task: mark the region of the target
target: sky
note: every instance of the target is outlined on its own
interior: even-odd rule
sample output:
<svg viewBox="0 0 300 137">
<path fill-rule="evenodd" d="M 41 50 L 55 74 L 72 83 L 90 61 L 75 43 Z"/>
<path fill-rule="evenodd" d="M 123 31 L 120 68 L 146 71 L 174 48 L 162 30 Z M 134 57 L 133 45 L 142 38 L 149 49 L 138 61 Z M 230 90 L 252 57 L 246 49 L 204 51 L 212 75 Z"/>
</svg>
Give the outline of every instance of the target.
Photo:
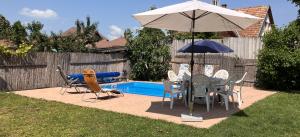
<svg viewBox="0 0 300 137">
<path fill-rule="evenodd" d="M 44 32 L 49 34 L 50 31 L 57 32 L 64 31 L 73 26 L 76 19 L 85 20 L 85 16 L 90 16 L 93 22 L 98 22 L 98 30 L 105 36 L 110 39 L 114 39 L 120 37 L 123 33 L 124 29 L 128 28 L 132 29 L 136 29 L 140 26 L 136 20 L 131 15 L 148 10 L 152 6 L 161 7 L 186 1 L 187 0 L 0 0 L 0 14 L 4 15 L 11 23 L 20 20 L 24 25 L 34 20 L 38 20 L 44 24 Z M 276 25 L 280 27 L 286 25 L 297 17 L 297 8 L 287 0 L 219 0 L 223 4 L 227 4 L 229 8 L 234 9 L 234 8 L 264 5 L 270 5 L 272 9 L 275 22 Z M 201 0 L 210 3 L 212 0 Z"/>
</svg>

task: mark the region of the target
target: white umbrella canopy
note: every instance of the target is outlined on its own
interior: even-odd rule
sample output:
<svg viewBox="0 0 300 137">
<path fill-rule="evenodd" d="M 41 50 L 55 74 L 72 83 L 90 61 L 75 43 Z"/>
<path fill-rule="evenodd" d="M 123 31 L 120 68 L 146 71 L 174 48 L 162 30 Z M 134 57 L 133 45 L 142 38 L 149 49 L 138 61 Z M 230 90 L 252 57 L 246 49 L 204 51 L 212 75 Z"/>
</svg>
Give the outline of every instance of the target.
<svg viewBox="0 0 300 137">
<path fill-rule="evenodd" d="M 145 27 L 165 29 L 178 31 L 185 32 L 191 32 L 192 28 L 191 26 L 194 19 L 194 26 L 193 32 L 210 32 L 231 31 L 235 31 L 242 30 L 257 22 L 260 18 L 240 12 L 213 5 L 203 2 L 195 0 L 191 0 L 193 1 L 189 1 L 165 7 L 136 14 L 133 15 L 135 19 L 139 21 L 142 26 Z"/>
</svg>

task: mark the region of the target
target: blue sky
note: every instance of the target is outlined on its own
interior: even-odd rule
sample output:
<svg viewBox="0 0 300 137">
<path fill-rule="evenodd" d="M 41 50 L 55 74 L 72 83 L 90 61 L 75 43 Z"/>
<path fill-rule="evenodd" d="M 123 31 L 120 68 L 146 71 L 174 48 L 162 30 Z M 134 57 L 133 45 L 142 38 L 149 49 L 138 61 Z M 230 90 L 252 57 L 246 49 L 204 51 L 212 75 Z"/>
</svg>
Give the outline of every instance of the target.
<svg viewBox="0 0 300 137">
<path fill-rule="evenodd" d="M 0 0 L 0 14 L 4 15 L 9 20 L 12 22 L 19 20 L 26 23 L 36 20 L 40 21 L 45 25 L 43 31 L 48 32 L 52 31 L 56 32 L 63 31 L 73 26 L 76 19 L 84 20 L 87 15 L 91 16 L 92 21 L 95 21 L 99 23 L 99 31 L 107 37 L 112 39 L 118 37 L 125 28 L 138 28 L 139 24 L 132 18 L 132 14 L 147 10 L 151 6 L 161 7 L 185 1 L 186 0 Z M 221 0 L 221 3 L 226 3 L 229 8 L 247 7 L 261 5 L 271 5 L 276 25 L 281 26 L 286 25 L 297 17 L 297 8 L 286 0 Z M 211 0 L 202 0 L 207 2 L 211 2 Z"/>
</svg>

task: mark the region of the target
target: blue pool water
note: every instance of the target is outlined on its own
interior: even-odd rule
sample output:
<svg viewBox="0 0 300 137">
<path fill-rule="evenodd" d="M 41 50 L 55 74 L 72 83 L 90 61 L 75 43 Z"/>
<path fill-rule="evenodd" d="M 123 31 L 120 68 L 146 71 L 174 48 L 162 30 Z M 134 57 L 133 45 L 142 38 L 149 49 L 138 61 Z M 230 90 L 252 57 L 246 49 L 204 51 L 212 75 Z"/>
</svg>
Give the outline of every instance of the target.
<svg viewBox="0 0 300 137">
<path fill-rule="evenodd" d="M 141 95 L 152 96 L 163 97 L 163 91 L 164 89 L 163 84 L 156 83 L 144 82 L 125 82 L 127 83 L 122 83 L 110 85 L 104 85 L 101 87 L 106 88 L 113 88 L 119 90 L 124 92 L 122 93 L 137 94 Z M 167 97 L 170 95 L 166 95 Z"/>
</svg>

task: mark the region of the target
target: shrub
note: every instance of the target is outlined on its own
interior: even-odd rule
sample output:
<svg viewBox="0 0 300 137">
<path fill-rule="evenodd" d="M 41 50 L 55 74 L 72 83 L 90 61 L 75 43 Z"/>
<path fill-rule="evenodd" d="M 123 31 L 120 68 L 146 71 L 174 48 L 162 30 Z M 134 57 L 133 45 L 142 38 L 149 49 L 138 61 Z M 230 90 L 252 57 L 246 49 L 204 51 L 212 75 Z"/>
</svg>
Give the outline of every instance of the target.
<svg viewBox="0 0 300 137">
<path fill-rule="evenodd" d="M 159 80 L 165 76 L 170 66 L 169 63 L 171 59 L 169 48 L 167 45 L 167 38 L 164 33 L 160 30 L 158 29 L 144 28 L 138 32 L 137 36 L 133 37 L 132 34 L 126 34 L 126 35 L 128 42 L 128 53 L 130 62 L 131 70 L 131 78 L 137 80 Z"/>
<path fill-rule="evenodd" d="M 286 27 L 281 29 L 275 28 L 270 32 L 265 35 L 263 39 L 264 45 L 264 49 L 261 50 L 258 56 L 257 84 L 257 86 L 270 89 L 287 90 L 291 90 L 300 89 L 300 30 L 300 26 L 296 22 L 292 22 L 291 24 Z"/>
<path fill-rule="evenodd" d="M 0 45 L 0 55 L 9 56 L 26 56 L 31 50 L 33 46 L 25 43 L 23 43 L 19 45 L 17 49 L 13 50 L 15 49 L 10 49 L 10 48 L 4 45 Z"/>
</svg>

